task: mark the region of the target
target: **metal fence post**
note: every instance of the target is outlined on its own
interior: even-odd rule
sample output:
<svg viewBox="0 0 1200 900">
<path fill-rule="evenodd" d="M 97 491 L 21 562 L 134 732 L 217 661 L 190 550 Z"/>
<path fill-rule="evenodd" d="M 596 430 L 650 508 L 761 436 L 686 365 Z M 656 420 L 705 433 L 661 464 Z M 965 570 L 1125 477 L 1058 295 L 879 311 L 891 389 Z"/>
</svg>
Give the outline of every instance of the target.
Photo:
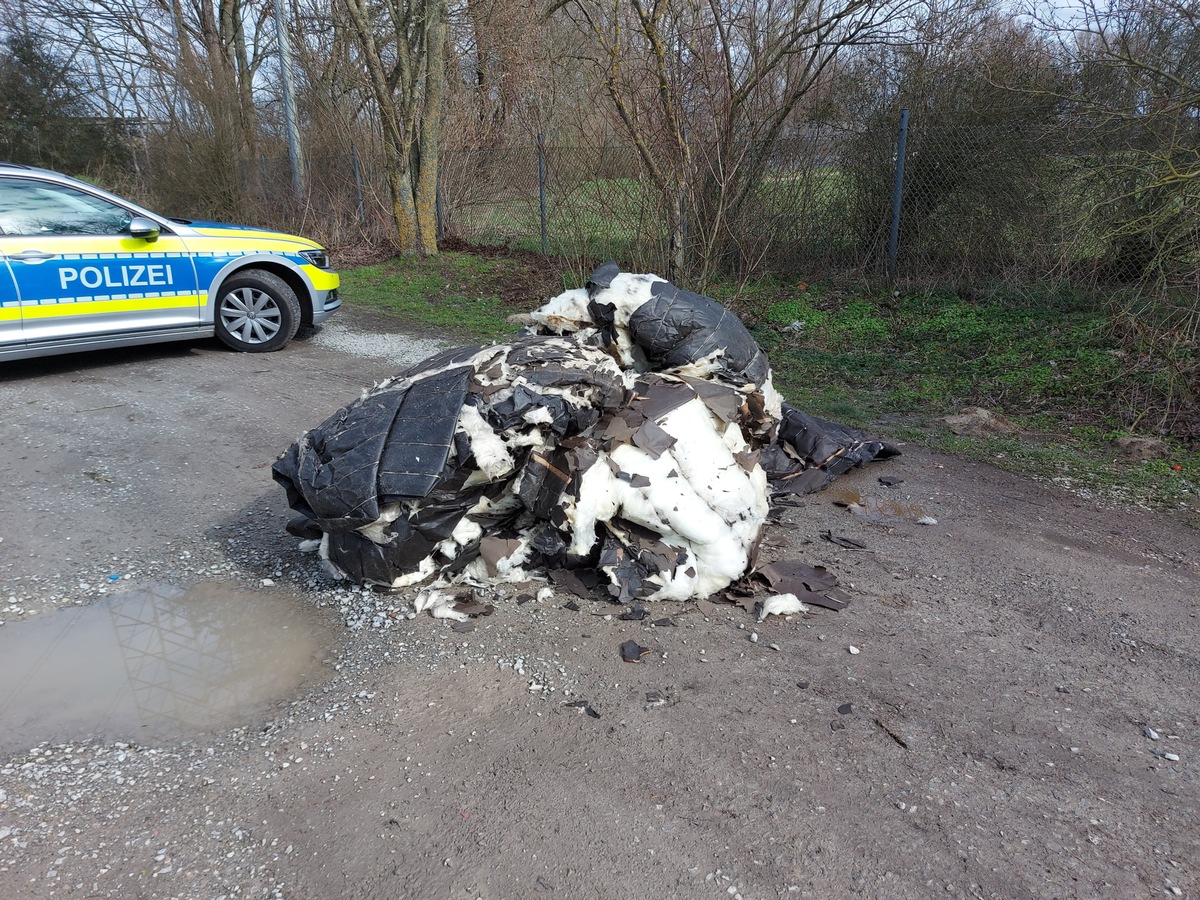
<svg viewBox="0 0 1200 900">
<path fill-rule="evenodd" d="M 353 141 L 351 144 L 351 158 L 357 205 L 357 212 L 360 226 L 366 227 L 366 219 L 360 161 L 356 145 Z"/>
<path fill-rule="evenodd" d="M 898 242 L 900 222 L 909 113 L 909 108 L 902 108 L 900 115 L 900 123 L 896 159 L 891 224 L 887 251 L 886 274 L 889 279 L 894 279 L 897 272 Z"/>
<path fill-rule="evenodd" d="M 294 82 L 290 44 L 284 21 L 284 15 L 281 0 L 274 0 L 273 9 L 279 56 L 279 64 L 282 86 L 285 126 L 288 142 L 288 155 L 291 171 L 293 194 L 299 200 L 303 200 L 305 195 L 304 160 L 300 142 L 298 119 L 295 100 Z"/>
<path fill-rule="evenodd" d="M 546 198 L 546 166 L 543 134 L 539 132 L 537 137 L 540 226 L 541 248 L 543 255 L 547 255 L 548 251 Z"/>
</svg>

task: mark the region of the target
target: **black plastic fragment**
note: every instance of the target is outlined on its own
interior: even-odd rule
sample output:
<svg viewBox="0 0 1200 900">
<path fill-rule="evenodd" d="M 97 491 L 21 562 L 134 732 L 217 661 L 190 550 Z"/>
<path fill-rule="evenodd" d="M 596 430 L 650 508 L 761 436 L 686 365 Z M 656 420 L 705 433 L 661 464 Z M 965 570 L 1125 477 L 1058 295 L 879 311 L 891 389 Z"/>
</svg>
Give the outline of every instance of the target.
<svg viewBox="0 0 1200 900">
<path fill-rule="evenodd" d="M 632 640 L 627 640 L 620 645 L 620 653 L 624 662 L 638 662 L 643 654 L 648 652 L 649 648 L 642 647 Z"/>
<path fill-rule="evenodd" d="M 408 390 L 396 413 L 379 459 L 377 490 L 380 501 L 402 498 L 421 498 L 427 496 L 439 479 L 446 462 L 472 369 L 460 368 L 415 382 Z"/>
<path fill-rule="evenodd" d="M 793 448 L 799 456 L 827 472 L 834 478 L 855 466 L 860 466 L 874 459 L 886 459 L 900 454 L 899 448 L 885 441 L 871 438 L 859 430 L 825 420 L 805 413 L 785 402 L 782 406 L 782 414 L 778 431 L 778 441 Z"/>
<path fill-rule="evenodd" d="M 853 539 L 839 535 L 834 535 L 831 530 L 827 530 L 820 533 L 821 538 L 845 549 L 858 550 L 868 550 L 867 546 Z"/>
<path fill-rule="evenodd" d="M 601 718 L 599 713 L 592 707 L 588 701 L 584 700 L 564 702 L 564 706 L 571 708 L 580 709 L 590 717 L 597 719 Z"/>
<path fill-rule="evenodd" d="M 659 281 L 651 285 L 652 298 L 629 317 L 629 328 L 634 342 L 642 349 L 653 366 L 659 370 L 682 368 L 716 354 L 716 366 L 728 380 L 762 386 L 769 372 L 768 359 L 739 318 L 713 299 L 681 289 L 668 282 Z"/>
</svg>

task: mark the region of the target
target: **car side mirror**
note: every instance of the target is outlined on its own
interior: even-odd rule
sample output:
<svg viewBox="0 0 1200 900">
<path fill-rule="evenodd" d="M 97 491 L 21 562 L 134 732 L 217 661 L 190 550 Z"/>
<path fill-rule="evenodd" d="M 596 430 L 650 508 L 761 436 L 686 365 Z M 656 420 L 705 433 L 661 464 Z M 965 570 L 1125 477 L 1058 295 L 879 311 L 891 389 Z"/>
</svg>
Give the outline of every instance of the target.
<svg viewBox="0 0 1200 900">
<path fill-rule="evenodd" d="M 129 228 L 130 235 L 134 238 L 144 239 L 148 242 L 153 242 L 157 240 L 160 234 L 160 228 L 158 224 L 149 218 L 141 216 L 136 216 L 130 221 Z"/>
</svg>

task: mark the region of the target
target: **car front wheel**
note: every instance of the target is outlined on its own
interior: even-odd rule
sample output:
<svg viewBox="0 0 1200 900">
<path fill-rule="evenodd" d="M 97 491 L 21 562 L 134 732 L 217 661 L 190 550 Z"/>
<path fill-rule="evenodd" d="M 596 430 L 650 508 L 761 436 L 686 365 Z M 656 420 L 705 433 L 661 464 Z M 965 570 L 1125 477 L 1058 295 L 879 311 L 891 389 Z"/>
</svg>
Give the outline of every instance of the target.
<svg viewBox="0 0 1200 900">
<path fill-rule="evenodd" d="M 270 352 L 280 349 L 289 342 L 298 330 L 301 319 L 300 303 L 291 287 L 277 275 L 261 270 L 252 270 L 234 275 L 221 286 L 215 318 L 216 337 L 235 350 L 251 352 Z"/>
</svg>

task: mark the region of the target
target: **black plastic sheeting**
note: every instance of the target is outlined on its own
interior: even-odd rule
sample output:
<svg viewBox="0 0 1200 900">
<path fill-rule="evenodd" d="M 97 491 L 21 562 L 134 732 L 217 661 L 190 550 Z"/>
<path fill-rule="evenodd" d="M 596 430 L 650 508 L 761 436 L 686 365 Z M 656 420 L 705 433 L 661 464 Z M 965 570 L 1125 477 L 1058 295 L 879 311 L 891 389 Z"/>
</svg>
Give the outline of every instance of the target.
<svg viewBox="0 0 1200 900">
<path fill-rule="evenodd" d="M 628 327 L 634 343 L 642 349 L 654 371 L 682 368 L 719 353 L 717 363 L 723 380 L 762 386 L 769 374 L 768 359 L 739 318 L 713 299 L 681 289 L 668 282 L 658 280 L 649 286 L 652 298 L 630 316 Z M 603 329 L 613 329 L 614 307 L 604 302 L 603 289 L 609 288 L 620 273 L 615 263 L 609 262 L 597 269 L 588 280 L 589 308 L 595 322 Z"/>
<path fill-rule="evenodd" d="M 550 571 L 556 583 L 608 584 L 611 597 L 623 603 L 649 597 L 671 578 L 694 578 L 700 555 L 680 546 L 676 536 L 618 516 L 600 523 L 585 555 L 572 555 L 571 504 L 581 496 L 581 481 L 594 465 L 608 465 L 613 477 L 635 491 L 652 487 L 647 474 L 623 471 L 613 458 L 621 446 L 635 447 L 651 461 L 676 452 L 681 437 L 663 429 L 672 412 L 692 401 L 702 401 L 715 429 L 738 425 L 747 443 L 734 457 L 748 479 L 760 465 L 776 493 L 805 493 L 820 489 L 849 468 L 899 453 L 892 445 L 783 404 L 777 418 L 768 411 L 773 394 L 768 360 L 738 317 L 713 300 L 646 276 L 627 276 L 620 284 L 640 292 L 623 327 L 609 291 L 622 276 L 614 263 L 606 263 L 587 282 L 591 325 L 565 337 L 529 334 L 503 346 L 463 348 L 440 353 L 398 374 L 343 408 L 286 450 L 273 466 L 273 478 L 285 488 L 293 515 L 287 529 L 301 538 L 323 538 L 322 554 L 341 574 L 357 581 L 391 586 L 425 565 L 425 576 L 452 580 L 479 559 L 493 577 L 507 557 L 518 558 L 524 571 Z M 641 370 L 622 369 L 614 345 L 621 326 L 647 360 Z M 704 377 L 679 372 L 706 363 Z M 757 536 L 746 554 L 750 568 L 757 546 Z"/>
</svg>

